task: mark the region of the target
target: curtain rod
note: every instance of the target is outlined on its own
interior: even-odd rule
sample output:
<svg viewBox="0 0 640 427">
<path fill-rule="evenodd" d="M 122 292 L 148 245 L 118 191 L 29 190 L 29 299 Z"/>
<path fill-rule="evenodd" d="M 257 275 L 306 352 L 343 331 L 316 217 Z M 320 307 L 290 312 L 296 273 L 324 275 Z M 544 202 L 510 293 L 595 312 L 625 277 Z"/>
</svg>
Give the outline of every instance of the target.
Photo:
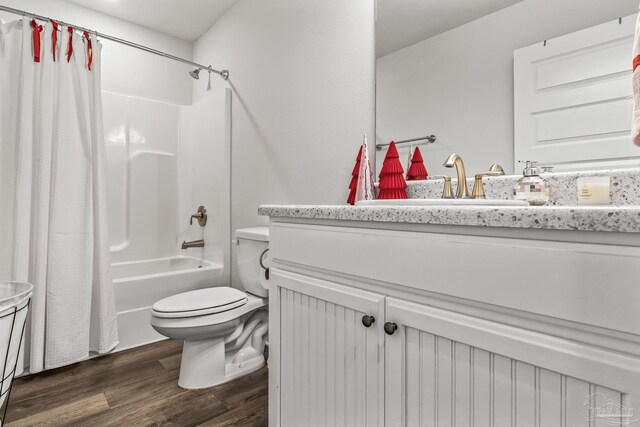
<svg viewBox="0 0 640 427">
<path fill-rule="evenodd" d="M 0 5 L 0 10 L 19 15 L 26 16 L 43 21 L 48 22 L 52 20 L 62 25 L 70 27 L 80 31 L 86 31 L 93 34 L 98 37 L 151 53 L 160 56 L 190 65 L 191 65 L 203 70 L 220 75 L 223 80 L 228 80 L 229 76 L 229 71 L 227 70 L 218 71 L 210 66 L 206 66 L 152 48 L 112 36 L 93 30 L 78 26 L 62 21 L 53 19 L 40 15 L 2 5 Z"/>
<path fill-rule="evenodd" d="M 410 139 L 399 141 L 394 141 L 396 145 L 408 143 L 418 141 L 426 141 L 419 144 L 411 144 L 414 145 L 423 145 L 429 143 L 433 143 L 437 140 L 435 135 L 428 135 L 430 136 L 421 137 Z M 386 143 L 382 144 L 376 144 L 376 148 L 378 152 L 379 151 L 382 150 L 384 146 L 385 147 L 390 145 L 390 143 Z"/>
</svg>

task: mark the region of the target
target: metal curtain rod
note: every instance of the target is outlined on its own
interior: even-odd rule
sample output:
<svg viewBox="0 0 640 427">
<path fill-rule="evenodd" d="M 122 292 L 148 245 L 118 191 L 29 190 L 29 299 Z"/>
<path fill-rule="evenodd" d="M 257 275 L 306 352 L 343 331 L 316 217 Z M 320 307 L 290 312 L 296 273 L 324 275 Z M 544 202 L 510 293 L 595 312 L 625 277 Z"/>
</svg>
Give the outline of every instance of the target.
<svg viewBox="0 0 640 427">
<path fill-rule="evenodd" d="M 437 140 L 435 135 L 430 135 L 428 136 L 415 138 L 406 140 L 398 141 L 394 141 L 396 145 L 401 144 L 409 143 L 419 141 L 426 141 L 419 144 L 411 144 L 414 145 L 423 145 L 429 143 L 433 143 Z M 378 152 L 379 151 L 382 150 L 385 146 L 389 146 L 391 144 L 389 143 L 386 143 L 382 144 L 376 144 L 376 148 Z"/>
<path fill-rule="evenodd" d="M 49 18 L 48 17 L 1 5 L 0 6 L 0 10 L 19 15 L 26 16 L 43 21 L 48 22 L 52 20 L 64 26 L 71 27 L 80 31 L 86 31 L 93 34 L 98 37 L 135 48 L 141 50 L 160 56 L 190 65 L 194 66 L 200 69 L 220 75 L 222 79 L 227 80 L 229 77 L 229 71 L 227 70 L 218 71 L 210 66 L 206 66 L 152 48 L 112 36 L 93 30 L 78 26 L 62 21 Z"/>
</svg>

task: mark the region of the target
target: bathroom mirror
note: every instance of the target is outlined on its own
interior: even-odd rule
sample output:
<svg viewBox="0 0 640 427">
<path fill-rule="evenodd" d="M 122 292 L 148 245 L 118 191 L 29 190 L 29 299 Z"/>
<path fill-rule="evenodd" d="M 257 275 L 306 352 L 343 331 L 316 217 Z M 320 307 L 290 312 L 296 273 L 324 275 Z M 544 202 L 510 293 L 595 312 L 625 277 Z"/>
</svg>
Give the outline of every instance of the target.
<svg viewBox="0 0 640 427">
<path fill-rule="evenodd" d="M 430 175 L 453 173 L 441 165 L 451 152 L 461 154 L 468 172 L 485 172 L 494 162 L 502 165 L 507 173 L 522 173 L 518 160 L 536 160 L 559 171 L 634 167 L 640 165 L 640 147 L 635 147 L 630 140 L 632 106 L 631 71 L 633 34 L 638 8 L 638 0 L 377 0 L 376 33 L 376 145 L 436 135 L 435 143 L 418 142 Z M 397 145 L 403 162 L 407 162 L 411 143 Z M 376 151 L 376 172 L 380 169 L 386 151 L 386 147 Z"/>
</svg>

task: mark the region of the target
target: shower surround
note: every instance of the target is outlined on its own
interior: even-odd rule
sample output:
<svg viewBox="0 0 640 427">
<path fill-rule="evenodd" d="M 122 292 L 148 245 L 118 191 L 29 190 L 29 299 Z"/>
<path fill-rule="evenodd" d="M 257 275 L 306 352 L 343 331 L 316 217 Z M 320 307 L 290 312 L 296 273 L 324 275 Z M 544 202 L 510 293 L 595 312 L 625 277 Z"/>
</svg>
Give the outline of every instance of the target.
<svg viewBox="0 0 640 427">
<path fill-rule="evenodd" d="M 163 339 L 149 325 L 150 307 L 156 300 L 180 292 L 229 283 L 230 228 L 229 223 L 230 90 L 220 88 L 192 106 L 182 106 L 111 93 L 104 93 L 105 134 L 108 162 L 109 231 L 120 344 L 117 351 Z M 207 226 L 189 225 L 189 218 L 201 204 L 207 208 L 209 219 Z M 205 239 L 205 248 L 180 249 L 180 241 Z"/>
</svg>

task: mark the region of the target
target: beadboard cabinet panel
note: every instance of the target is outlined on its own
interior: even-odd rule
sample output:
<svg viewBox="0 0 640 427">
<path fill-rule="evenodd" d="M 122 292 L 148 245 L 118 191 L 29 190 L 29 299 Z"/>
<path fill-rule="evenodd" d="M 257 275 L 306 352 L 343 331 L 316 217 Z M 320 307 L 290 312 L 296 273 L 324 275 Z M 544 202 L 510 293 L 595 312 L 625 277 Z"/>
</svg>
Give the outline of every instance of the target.
<svg viewBox="0 0 640 427">
<path fill-rule="evenodd" d="M 421 426 L 553 426 L 564 427 L 587 425 L 589 420 L 601 422 L 608 404 L 612 406 L 612 415 L 606 419 L 612 425 L 624 426 L 625 419 L 615 408 L 627 408 L 640 397 L 640 364 L 637 359 L 612 354 L 542 335 L 407 301 L 387 297 L 386 320 L 398 324 L 398 330 L 386 339 L 386 425 Z M 594 418 L 597 412 L 601 418 Z"/>
<path fill-rule="evenodd" d="M 278 300 L 279 315 L 271 325 L 277 324 L 279 340 L 276 344 L 278 358 L 270 358 L 277 365 L 270 364 L 270 381 L 276 381 L 280 396 L 272 396 L 279 401 L 277 411 L 280 421 L 274 421 L 273 425 L 292 426 L 369 426 L 382 425 L 383 403 L 383 336 L 377 322 L 368 328 L 363 325 L 362 318 L 366 315 L 373 316 L 379 323 L 384 317 L 384 296 L 364 291 L 356 290 L 332 283 L 273 269 L 271 279 L 277 286 L 273 292 Z"/>
</svg>

